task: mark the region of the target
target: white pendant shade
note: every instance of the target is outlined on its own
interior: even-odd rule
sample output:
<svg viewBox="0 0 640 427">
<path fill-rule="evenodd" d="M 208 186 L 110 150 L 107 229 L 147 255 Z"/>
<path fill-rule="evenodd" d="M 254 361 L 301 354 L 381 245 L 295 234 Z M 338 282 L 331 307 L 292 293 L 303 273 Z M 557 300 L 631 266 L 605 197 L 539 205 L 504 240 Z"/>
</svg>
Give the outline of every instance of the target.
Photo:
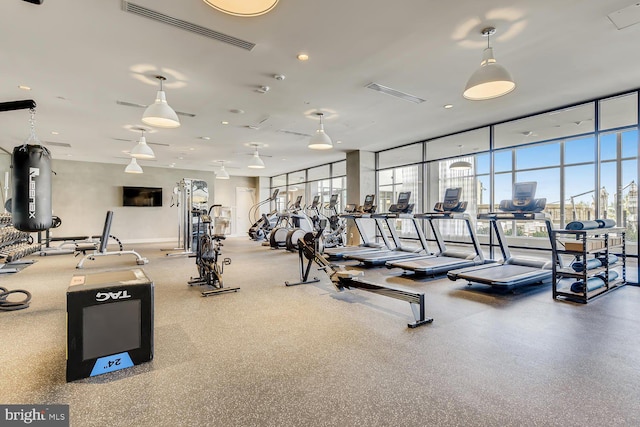
<svg viewBox="0 0 640 427">
<path fill-rule="evenodd" d="M 222 165 L 220 171 L 219 170 L 217 174 L 216 172 L 216 179 L 226 179 L 226 180 L 230 179 L 230 177 L 227 171 L 225 170 L 224 165 Z"/>
<path fill-rule="evenodd" d="M 486 48 L 484 53 L 480 68 L 473 73 L 466 86 L 463 96 L 468 99 L 473 100 L 485 100 L 495 98 L 509 93 L 515 89 L 516 85 L 510 74 L 505 68 L 498 64 L 493 56 L 492 48 Z"/>
<path fill-rule="evenodd" d="M 137 174 L 141 174 L 143 173 L 143 169 L 141 167 L 137 162 L 136 158 L 132 157 L 130 163 L 126 166 L 125 171 L 127 173 Z"/>
<path fill-rule="evenodd" d="M 323 114 L 321 113 L 317 113 L 318 116 L 320 116 L 320 123 L 319 128 L 316 132 L 310 139 L 308 144 L 308 148 L 316 150 L 325 150 L 333 148 L 333 143 L 330 137 L 325 133 L 322 120 Z"/>
<path fill-rule="evenodd" d="M 269 12 L 276 6 L 279 0 L 240 0 L 242 1 L 234 0 L 204 0 L 208 5 L 222 12 L 237 16 L 247 17 L 258 16 Z"/>
<path fill-rule="evenodd" d="M 260 169 L 265 168 L 265 164 L 259 156 L 259 154 L 257 150 L 256 150 L 251 159 L 248 166 L 250 168 L 256 169 Z"/>
<path fill-rule="evenodd" d="M 142 122 L 151 126 L 163 128 L 175 128 L 180 126 L 180 122 L 175 112 L 168 104 L 166 100 L 166 93 L 162 90 L 158 90 L 154 103 L 147 107 L 143 115 Z"/>
<path fill-rule="evenodd" d="M 156 157 L 152 149 L 147 145 L 145 136 L 141 136 L 140 140 L 139 140 L 137 145 L 131 150 L 130 155 L 137 159 L 152 159 Z"/>
<path fill-rule="evenodd" d="M 450 171 L 451 170 L 456 170 L 461 171 L 466 170 L 470 170 L 472 167 L 471 163 L 467 161 L 457 161 L 453 163 L 449 166 Z"/>
</svg>

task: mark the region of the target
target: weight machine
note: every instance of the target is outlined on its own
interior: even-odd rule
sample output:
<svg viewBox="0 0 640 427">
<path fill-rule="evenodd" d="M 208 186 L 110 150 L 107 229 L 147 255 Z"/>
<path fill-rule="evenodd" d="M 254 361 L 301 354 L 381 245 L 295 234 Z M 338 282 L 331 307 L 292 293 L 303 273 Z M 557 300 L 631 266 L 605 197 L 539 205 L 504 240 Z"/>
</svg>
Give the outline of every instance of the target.
<svg viewBox="0 0 640 427">
<path fill-rule="evenodd" d="M 328 274 L 333 284 L 339 292 L 348 289 L 359 289 L 396 299 L 409 302 L 415 319 L 415 323 L 409 323 L 408 327 L 413 328 L 433 322 L 433 318 L 425 317 L 425 293 L 418 293 L 398 288 L 381 285 L 360 278 L 365 272 L 354 270 L 347 270 L 344 265 L 338 265 L 332 264 L 321 254 L 317 250 L 322 231 L 315 233 L 309 232 L 299 239 L 298 248 L 301 281 L 293 283 L 285 282 L 286 287 L 319 282 L 317 276 L 309 280 L 310 269 L 314 262 Z"/>
<path fill-rule="evenodd" d="M 207 182 L 202 180 L 189 178 L 184 178 L 177 183 L 172 196 L 172 202 L 171 207 L 175 205 L 178 209 L 178 246 L 168 251 L 179 251 L 166 253 L 167 256 L 188 255 L 195 255 L 194 250 L 197 244 L 197 238 L 201 233 L 200 227 L 194 228 L 194 223 L 198 224 L 197 218 L 202 211 L 206 211 L 209 198 L 209 192 Z"/>
</svg>

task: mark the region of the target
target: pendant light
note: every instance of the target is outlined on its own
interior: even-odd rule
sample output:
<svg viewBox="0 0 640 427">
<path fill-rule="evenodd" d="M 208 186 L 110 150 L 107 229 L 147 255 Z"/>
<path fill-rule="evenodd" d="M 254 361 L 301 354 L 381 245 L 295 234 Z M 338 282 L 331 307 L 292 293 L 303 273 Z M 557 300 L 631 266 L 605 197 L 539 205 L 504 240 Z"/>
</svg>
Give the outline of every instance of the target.
<svg viewBox="0 0 640 427">
<path fill-rule="evenodd" d="M 155 76 L 160 82 L 160 89 L 157 93 L 154 103 L 147 107 L 143 115 L 142 122 L 151 126 L 165 128 L 175 128 L 180 126 L 180 122 L 175 111 L 169 106 L 166 100 L 166 95 L 163 89 L 163 81 L 167 79 L 162 76 Z"/>
<path fill-rule="evenodd" d="M 147 145 L 145 136 L 144 135 L 145 129 L 140 128 L 142 134 L 139 140 L 137 145 L 131 150 L 130 154 L 133 158 L 140 159 L 154 159 L 155 155 L 152 149 Z"/>
<path fill-rule="evenodd" d="M 320 123 L 319 128 L 316 132 L 310 139 L 308 144 L 308 148 L 318 150 L 325 150 L 333 148 L 333 144 L 331 138 L 324 132 L 323 123 L 323 113 L 319 112 L 315 114 L 318 115 L 320 119 Z"/>
<path fill-rule="evenodd" d="M 143 173 L 143 169 L 141 167 L 137 162 L 136 158 L 132 156 L 130 163 L 126 166 L 125 171 L 126 173 L 137 174 L 141 174 Z"/>
<path fill-rule="evenodd" d="M 449 167 L 450 170 L 462 171 L 469 170 L 472 168 L 472 164 L 470 162 L 466 161 L 458 160 L 460 161 L 453 162 Z M 463 146 L 464 145 L 458 145 L 459 149 L 459 156 L 461 156 L 462 155 L 461 150 Z"/>
<path fill-rule="evenodd" d="M 255 147 L 255 150 L 252 158 L 249 163 L 248 167 L 254 169 L 260 169 L 265 168 L 265 165 L 262 159 L 260 158 L 258 150 L 258 144 L 253 144 L 251 145 Z"/>
<path fill-rule="evenodd" d="M 488 27 L 482 30 L 482 35 L 487 38 L 487 47 L 484 51 L 480 68 L 475 71 L 469 79 L 462 95 L 467 99 L 472 100 L 486 100 L 502 96 L 509 93 L 515 89 L 516 85 L 510 73 L 503 67 L 496 62 L 493 54 L 493 50 L 490 46 L 490 36 L 496 33 L 496 29 L 492 27 Z"/>
<path fill-rule="evenodd" d="M 277 4 L 279 0 L 244 0 L 240 1 L 234 0 L 204 0 L 205 3 L 217 10 L 232 15 L 244 17 L 249 17 L 258 16 L 270 12 Z"/>
<path fill-rule="evenodd" d="M 224 165 L 224 161 L 220 161 L 221 165 L 220 169 L 216 174 L 216 179 L 222 179 L 226 180 L 230 179 L 230 177 L 228 173 L 225 169 Z"/>
</svg>

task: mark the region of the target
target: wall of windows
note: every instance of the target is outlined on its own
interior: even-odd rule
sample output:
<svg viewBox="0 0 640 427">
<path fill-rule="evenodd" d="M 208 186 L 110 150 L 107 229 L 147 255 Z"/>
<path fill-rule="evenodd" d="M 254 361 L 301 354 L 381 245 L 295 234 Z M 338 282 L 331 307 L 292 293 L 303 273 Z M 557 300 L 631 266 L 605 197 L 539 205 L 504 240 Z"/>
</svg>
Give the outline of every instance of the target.
<svg viewBox="0 0 640 427">
<path fill-rule="evenodd" d="M 446 187 L 463 187 L 463 199 L 468 202 L 468 211 L 474 220 L 478 214 L 497 210 L 500 200 L 511 199 L 513 182 L 537 181 L 537 198 L 546 198 L 546 212 L 550 215 L 554 228 L 563 228 L 570 221 L 607 217 L 615 219 L 617 224 L 627 228 L 627 254 L 638 256 L 638 162 L 639 144 L 638 121 L 638 92 L 634 92 L 559 109 L 523 118 L 383 151 L 377 153 L 377 180 L 380 211 L 386 210 L 399 191 L 411 190 L 417 211 L 431 211 L 435 203 L 442 200 Z M 544 223 L 504 223 L 504 230 L 510 245 L 526 248 L 550 248 L 550 243 Z M 455 242 L 465 242 L 465 224 L 442 224 L 441 231 L 445 239 Z M 482 243 L 490 243 L 489 223 L 477 220 L 476 230 Z M 449 169 L 452 163 L 461 160 L 471 163 L 471 168 L 463 171 Z"/>
<path fill-rule="evenodd" d="M 296 201 L 297 197 L 302 196 L 301 206 L 310 206 L 315 196 L 320 196 L 320 205 L 324 207 L 329 203 L 331 195 L 339 194 L 337 207 L 338 212 L 341 212 L 346 199 L 346 161 L 341 161 L 333 163 L 280 175 L 271 178 L 271 192 L 276 188 L 280 190 L 277 202 L 277 210 L 282 211 L 289 207 Z M 325 215 L 331 212 L 324 212 Z"/>
</svg>

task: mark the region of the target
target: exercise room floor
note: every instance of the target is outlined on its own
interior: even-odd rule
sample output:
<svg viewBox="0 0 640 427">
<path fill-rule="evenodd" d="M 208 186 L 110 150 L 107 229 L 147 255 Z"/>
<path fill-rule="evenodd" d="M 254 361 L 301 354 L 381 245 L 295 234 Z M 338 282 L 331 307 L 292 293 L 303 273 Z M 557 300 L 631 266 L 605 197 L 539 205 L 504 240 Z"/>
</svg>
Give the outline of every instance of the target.
<svg viewBox="0 0 640 427">
<path fill-rule="evenodd" d="M 498 293 L 480 284 L 470 288 L 445 278 L 413 280 L 400 276 L 401 270 L 366 269 L 368 279 L 426 292 L 427 313 L 435 322 L 412 330 L 406 327 L 412 319 L 410 304 L 357 290 L 337 293 L 324 273 L 314 271 L 320 283 L 286 288 L 283 281 L 298 279 L 298 255 L 268 249 L 244 238 L 233 238 L 226 241 L 223 255 L 233 258 L 224 275 L 227 286 L 241 286 L 240 292 L 205 298 L 185 283 L 196 271 L 193 258 L 167 256 L 160 249 L 169 245 L 131 245 L 151 262 L 142 268 L 155 283 L 155 358 L 151 363 L 72 383 L 65 383 L 66 289 L 73 274 L 136 268 L 134 256 L 106 257 L 87 262 L 83 271 L 74 269 L 78 259 L 70 255 L 37 258 L 37 263 L 16 274 L 0 276 L 0 287 L 30 289 L 34 298 L 28 310 L 0 313 L 0 404 L 70 404 L 71 426 L 561 426 L 640 426 L 640 288 L 627 286 L 585 305 L 553 301 L 550 286 L 521 288 L 514 293 Z"/>
</svg>

